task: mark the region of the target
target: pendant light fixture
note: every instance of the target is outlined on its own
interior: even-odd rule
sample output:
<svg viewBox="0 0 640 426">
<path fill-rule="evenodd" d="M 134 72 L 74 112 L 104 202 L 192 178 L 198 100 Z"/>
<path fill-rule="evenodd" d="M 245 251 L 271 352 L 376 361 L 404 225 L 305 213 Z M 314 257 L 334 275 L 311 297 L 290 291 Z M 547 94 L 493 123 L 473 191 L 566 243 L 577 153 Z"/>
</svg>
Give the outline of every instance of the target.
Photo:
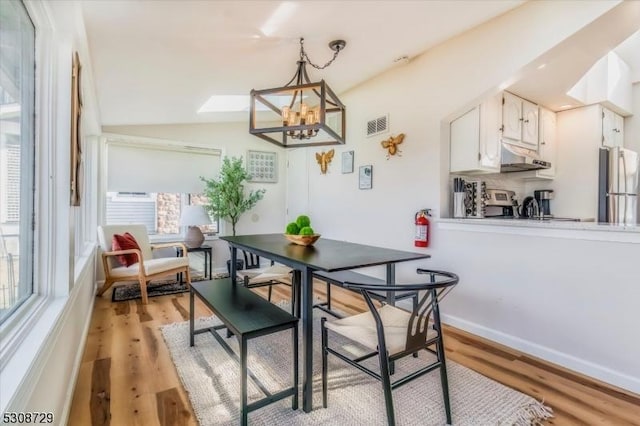
<svg viewBox="0 0 640 426">
<path fill-rule="evenodd" d="M 307 62 L 316 69 L 324 69 L 333 62 L 346 45 L 345 40 L 335 40 L 329 43 L 330 49 L 334 51 L 333 57 L 321 67 L 312 63 L 304 49 L 304 39 L 300 38 L 300 54 L 295 75 L 284 87 L 260 90 L 252 90 L 250 94 L 250 133 L 284 148 L 345 144 L 346 112 L 345 107 L 324 80 L 314 83 L 310 82 L 306 69 Z"/>
</svg>

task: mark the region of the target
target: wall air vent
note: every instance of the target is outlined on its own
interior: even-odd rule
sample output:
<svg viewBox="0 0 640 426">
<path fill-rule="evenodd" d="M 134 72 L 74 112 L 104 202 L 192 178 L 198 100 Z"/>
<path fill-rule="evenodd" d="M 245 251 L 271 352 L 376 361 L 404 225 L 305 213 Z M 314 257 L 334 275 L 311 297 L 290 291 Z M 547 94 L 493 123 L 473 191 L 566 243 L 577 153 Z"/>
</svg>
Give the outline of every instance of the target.
<svg viewBox="0 0 640 426">
<path fill-rule="evenodd" d="M 367 122 L 367 126 L 366 133 L 367 137 L 372 136 L 383 133 L 388 131 L 388 119 L 389 117 L 388 114 L 371 120 Z"/>
</svg>

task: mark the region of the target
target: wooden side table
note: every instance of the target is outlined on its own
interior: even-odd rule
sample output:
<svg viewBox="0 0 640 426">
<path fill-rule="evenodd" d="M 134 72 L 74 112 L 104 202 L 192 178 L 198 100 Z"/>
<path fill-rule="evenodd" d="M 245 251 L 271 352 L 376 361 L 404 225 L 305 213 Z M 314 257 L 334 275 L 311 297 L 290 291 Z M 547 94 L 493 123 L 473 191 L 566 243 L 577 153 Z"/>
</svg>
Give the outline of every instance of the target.
<svg viewBox="0 0 640 426">
<path fill-rule="evenodd" d="M 212 246 L 207 245 L 203 245 L 199 247 L 187 247 L 187 253 L 196 252 L 204 252 L 204 278 L 212 279 L 212 255 L 213 253 Z M 179 257 L 183 255 L 183 251 L 181 247 L 176 247 L 177 252 L 176 256 Z M 181 273 L 177 275 L 177 281 L 181 283 L 183 278 Z"/>
</svg>

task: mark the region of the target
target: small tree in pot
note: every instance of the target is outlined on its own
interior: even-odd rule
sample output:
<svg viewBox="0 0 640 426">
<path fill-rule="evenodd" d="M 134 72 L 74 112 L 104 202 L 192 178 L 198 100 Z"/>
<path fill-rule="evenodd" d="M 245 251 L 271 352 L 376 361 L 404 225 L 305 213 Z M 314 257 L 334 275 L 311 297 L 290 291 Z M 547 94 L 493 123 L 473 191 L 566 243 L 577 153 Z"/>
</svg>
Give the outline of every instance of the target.
<svg viewBox="0 0 640 426">
<path fill-rule="evenodd" d="M 201 177 L 206 186 L 204 192 L 209 202 L 205 207 L 210 214 L 220 219 L 230 222 L 232 226 L 232 235 L 236 236 L 236 225 L 242 214 L 248 211 L 256 205 L 258 201 L 262 199 L 266 190 L 262 189 L 246 192 L 243 184 L 251 178 L 243 166 L 242 157 L 238 158 L 234 157 L 224 157 L 218 179 L 208 179 Z M 243 269 L 244 265 L 244 261 L 238 259 L 236 269 Z M 227 263 L 227 268 L 230 273 L 230 259 Z"/>
<path fill-rule="evenodd" d="M 246 170 L 243 165 L 242 157 L 238 158 L 234 157 L 224 157 L 218 179 L 208 179 L 201 177 L 206 186 L 204 192 L 209 202 L 205 207 L 209 213 L 218 218 L 230 222 L 232 226 L 232 235 L 236 236 L 236 225 L 239 220 L 241 215 L 253 208 L 263 197 L 266 190 L 264 189 L 245 191 L 244 184 L 251 177 Z"/>
</svg>

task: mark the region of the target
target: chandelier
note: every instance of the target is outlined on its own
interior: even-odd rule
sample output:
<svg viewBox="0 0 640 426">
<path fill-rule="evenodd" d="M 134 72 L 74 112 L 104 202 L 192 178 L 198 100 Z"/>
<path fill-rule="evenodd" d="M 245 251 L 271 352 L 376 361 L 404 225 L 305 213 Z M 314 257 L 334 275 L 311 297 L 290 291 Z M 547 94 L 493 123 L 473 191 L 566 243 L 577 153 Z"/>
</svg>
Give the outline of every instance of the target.
<svg viewBox="0 0 640 426">
<path fill-rule="evenodd" d="M 311 146 L 336 145 L 345 143 L 346 120 L 345 107 L 324 80 L 314 83 L 310 82 L 306 69 L 307 62 L 316 69 L 324 69 L 333 62 L 346 45 L 345 40 L 335 40 L 329 43 L 330 49 L 334 51 L 333 57 L 321 67 L 312 63 L 304 49 L 304 39 L 300 38 L 300 54 L 295 75 L 284 87 L 260 90 L 252 90 L 250 94 L 250 133 L 284 148 Z"/>
</svg>

